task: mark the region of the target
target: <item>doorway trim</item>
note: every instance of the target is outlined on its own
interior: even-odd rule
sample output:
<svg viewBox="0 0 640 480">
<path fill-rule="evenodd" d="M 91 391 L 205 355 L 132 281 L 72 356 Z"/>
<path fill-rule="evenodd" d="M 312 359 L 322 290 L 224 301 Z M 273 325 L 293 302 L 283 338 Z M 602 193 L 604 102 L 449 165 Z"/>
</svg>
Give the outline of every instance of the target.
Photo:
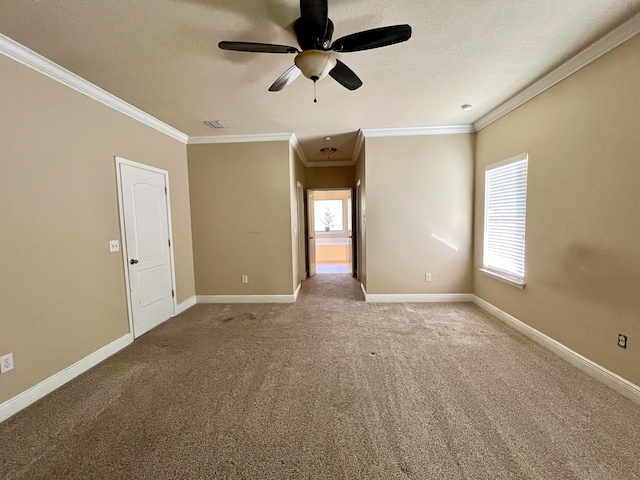
<svg viewBox="0 0 640 480">
<path fill-rule="evenodd" d="M 299 285 L 308 278 L 306 255 L 306 249 L 307 237 L 305 225 L 305 216 L 304 197 L 305 199 L 304 187 L 301 182 L 297 181 L 296 186 L 297 223 L 298 257 L 298 264 L 299 272 L 297 281 Z"/>
<path fill-rule="evenodd" d="M 315 230 L 315 222 L 311 215 L 314 209 L 310 206 L 315 200 L 315 194 L 318 192 L 348 192 L 346 205 L 343 208 L 343 212 L 346 211 L 347 215 L 343 218 L 345 230 L 349 244 L 348 253 L 350 261 L 351 271 L 346 273 L 350 273 L 353 277 L 354 261 L 354 236 L 357 235 L 354 220 L 354 212 L 353 212 L 355 189 L 352 185 L 347 187 L 321 187 L 307 188 L 307 199 L 308 203 L 306 211 L 307 231 L 307 242 L 309 270 L 308 274 L 311 276 L 311 270 L 310 266 L 312 255 L 317 265 L 316 255 L 318 243 L 318 237 Z M 310 238 L 313 238 L 313 251 L 312 253 Z M 352 208 L 349 208 L 349 200 L 350 200 Z M 351 217 L 351 223 L 347 220 Z M 316 274 L 316 268 L 312 271 Z"/>
<path fill-rule="evenodd" d="M 171 284 L 173 295 L 172 299 L 173 309 L 172 317 L 177 314 L 176 280 L 175 273 L 174 246 L 170 195 L 169 172 L 161 169 L 137 162 L 125 159 L 121 157 L 115 156 L 117 190 L 118 196 L 118 205 L 120 228 L 120 243 L 123 263 L 128 316 L 130 332 L 134 339 L 137 338 L 134 327 L 129 274 L 127 245 L 125 233 L 123 197 L 121 171 L 121 165 L 126 165 L 131 167 L 143 169 L 163 175 L 165 180 L 168 233 L 170 244 L 169 248 L 170 260 Z"/>
</svg>

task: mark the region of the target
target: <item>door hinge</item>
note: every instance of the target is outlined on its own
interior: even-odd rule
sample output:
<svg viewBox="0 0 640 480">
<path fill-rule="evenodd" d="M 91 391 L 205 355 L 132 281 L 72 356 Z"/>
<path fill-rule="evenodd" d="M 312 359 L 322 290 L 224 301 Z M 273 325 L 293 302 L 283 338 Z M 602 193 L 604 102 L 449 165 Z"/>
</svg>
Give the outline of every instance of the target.
<svg viewBox="0 0 640 480">
<path fill-rule="evenodd" d="M 165 195 L 167 195 L 168 191 L 166 186 L 164 187 Z"/>
<path fill-rule="evenodd" d="M 171 241 L 172 240 L 168 239 L 168 246 L 171 247 Z"/>
<path fill-rule="evenodd" d="M 172 292 L 172 297 L 175 297 L 175 293 L 173 289 Z"/>
</svg>

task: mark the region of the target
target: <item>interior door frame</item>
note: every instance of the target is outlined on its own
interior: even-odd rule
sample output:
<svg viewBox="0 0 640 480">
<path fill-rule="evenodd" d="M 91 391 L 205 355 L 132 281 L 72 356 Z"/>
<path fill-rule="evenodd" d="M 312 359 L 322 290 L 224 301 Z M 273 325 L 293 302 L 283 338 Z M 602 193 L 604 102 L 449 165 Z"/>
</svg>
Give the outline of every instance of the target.
<svg viewBox="0 0 640 480">
<path fill-rule="evenodd" d="M 297 225 L 298 252 L 299 282 L 305 281 L 308 277 L 306 253 L 307 247 L 307 232 L 305 224 L 306 213 L 305 210 L 305 196 L 304 187 L 301 182 L 297 181 L 296 184 Z"/>
<path fill-rule="evenodd" d="M 307 189 L 306 196 L 307 203 L 306 214 L 307 219 L 306 223 L 307 231 L 306 239 L 307 249 L 307 273 L 308 279 L 316 275 L 316 245 L 315 230 L 313 221 L 314 219 L 314 189 Z M 313 248 L 311 245 L 313 239 Z"/>
<path fill-rule="evenodd" d="M 361 182 L 358 180 L 355 187 L 352 188 L 352 260 L 352 276 L 359 280 L 359 271 L 360 267 L 359 263 L 359 237 L 358 220 L 360 209 L 359 205 L 360 199 L 360 194 Z"/>
<path fill-rule="evenodd" d="M 353 209 L 355 205 L 355 187 L 315 187 L 313 188 L 308 188 L 306 198 L 308 202 L 315 200 L 315 192 L 320 192 L 341 191 L 348 192 L 351 200 L 351 210 L 346 208 L 348 215 L 351 215 L 351 225 L 347 225 L 347 220 L 345 217 L 345 229 L 351 228 L 351 235 L 347 237 L 351 245 L 349 251 L 350 263 L 352 267 L 351 274 L 354 277 L 354 268 L 356 260 L 354 254 L 354 249 L 357 225 Z M 311 254 L 309 246 L 310 243 L 309 238 L 313 234 L 314 244 L 314 260 L 316 253 L 315 251 L 317 238 L 315 234 L 314 221 L 309 217 L 310 210 L 308 205 L 306 209 L 307 235 L 307 250 L 309 273 L 310 275 L 310 264 Z"/>
<path fill-rule="evenodd" d="M 134 327 L 128 261 L 128 255 L 124 219 L 124 210 L 121 171 L 121 165 L 125 165 L 146 170 L 163 175 L 166 189 L 165 202 L 166 200 L 168 231 L 168 236 L 170 243 L 169 249 L 170 257 L 171 285 L 173 293 L 172 299 L 173 307 L 173 316 L 175 316 L 177 311 L 176 282 L 175 274 L 174 247 L 170 196 L 169 173 L 168 171 L 130 160 L 115 156 L 117 190 L 118 196 L 118 204 L 120 227 L 120 243 L 124 268 L 125 289 L 126 295 L 128 316 L 130 332 L 134 338 L 137 338 Z"/>
</svg>

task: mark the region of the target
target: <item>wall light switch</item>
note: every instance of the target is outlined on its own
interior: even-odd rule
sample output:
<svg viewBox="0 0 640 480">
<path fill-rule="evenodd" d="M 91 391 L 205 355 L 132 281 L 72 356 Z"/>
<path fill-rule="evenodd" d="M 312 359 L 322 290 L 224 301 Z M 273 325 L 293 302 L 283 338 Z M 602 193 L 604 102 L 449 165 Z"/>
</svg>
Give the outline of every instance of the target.
<svg viewBox="0 0 640 480">
<path fill-rule="evenodd" d="M 120 250 L 119 241 L 120 240 L 113 240 L 109 241 L 109 251 L 112 252 L 117 252 Z"/>
</svg>

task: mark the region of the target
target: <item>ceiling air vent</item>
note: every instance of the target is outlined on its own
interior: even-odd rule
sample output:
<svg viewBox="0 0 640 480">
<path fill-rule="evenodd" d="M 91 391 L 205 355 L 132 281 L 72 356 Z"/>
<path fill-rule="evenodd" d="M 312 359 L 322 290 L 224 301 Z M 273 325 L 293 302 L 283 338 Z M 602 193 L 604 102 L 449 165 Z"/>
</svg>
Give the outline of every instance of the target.
<svg viewBox="0 0 640 480">
<path fill-rule="evenodd" d="M 205 124 L 211 128 L 218 129 L 223 129 L 228 127 L 218 120 L 213 120 L 215 121 L 204 121 Z"/>
</svg>

